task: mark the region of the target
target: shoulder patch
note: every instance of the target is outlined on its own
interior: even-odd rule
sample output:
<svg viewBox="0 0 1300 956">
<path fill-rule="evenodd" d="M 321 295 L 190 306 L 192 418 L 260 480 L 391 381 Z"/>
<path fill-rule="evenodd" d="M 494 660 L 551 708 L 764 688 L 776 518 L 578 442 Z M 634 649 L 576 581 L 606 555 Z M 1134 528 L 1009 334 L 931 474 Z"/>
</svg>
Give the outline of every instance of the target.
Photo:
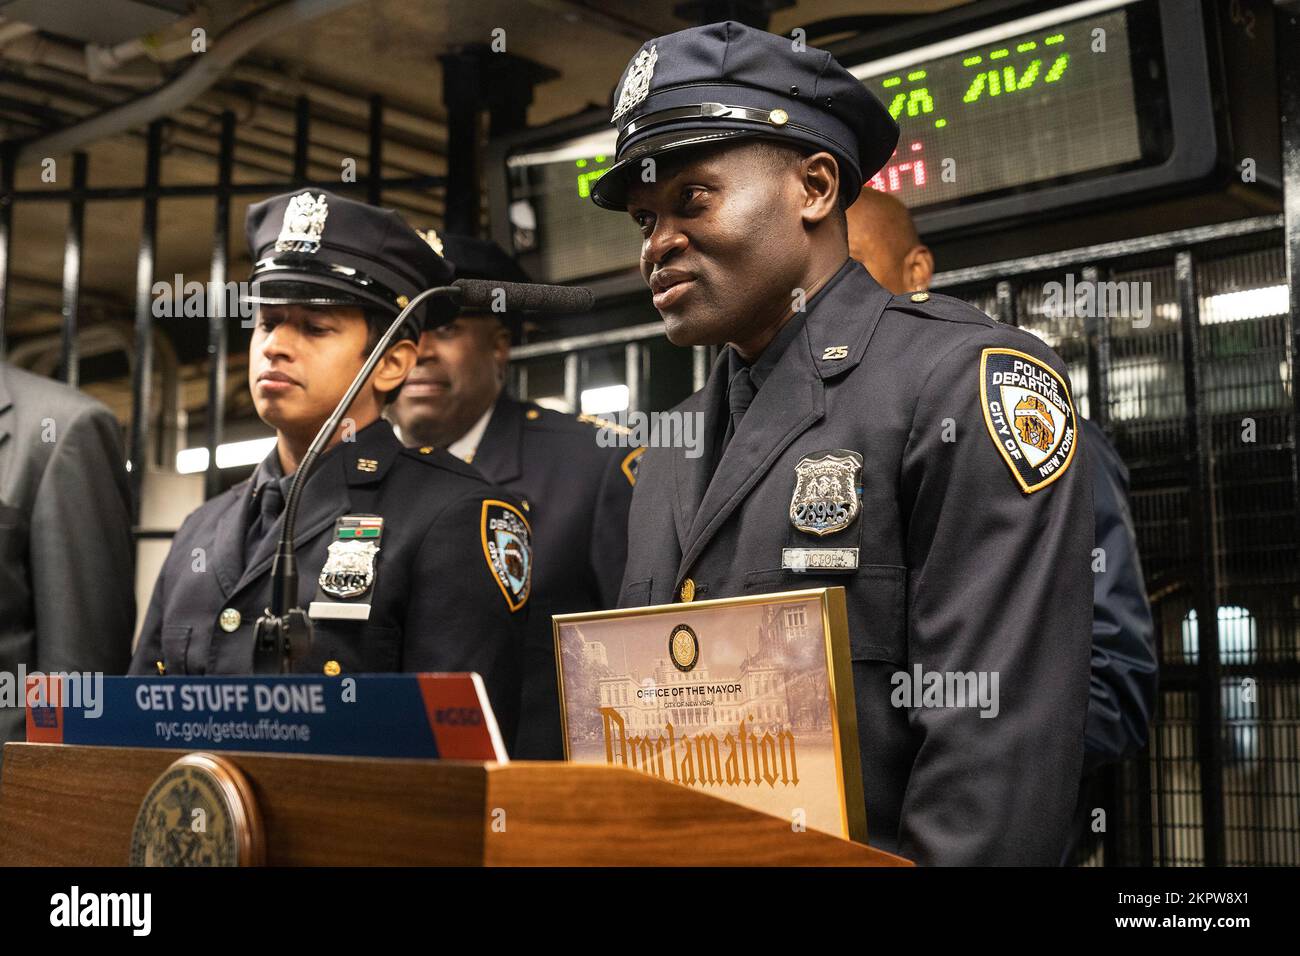
<svg viewBox="0 0 1300 956">
<path fill-rule="evenodd" d="M 645 453 L 646 448 L 643 446 L 634 449 L 628 453 L 621 463 L 621 470 L 626 477 L 630 485 L 636 486 L 637 474 L 641 456 Z"/>
<path fill-rule="evenodd" d="M 1010 348 L 984 348 L 980 361 L 980 395 L 982 408 L 989 434 L 1022 491 L 1028 494 L 1044 488 L 1063 475 L 1071 464 L 1077 444 L 1077 421 L 1068 386 L 1047 364 L 1025 353 Z"/>
<path fill-rule="evenodd" d="M 487 499 L 482 504 L 481 532 L 483 551 L 490 571 L 501 589 L 511 612 L 517 611 L 526 604 L 531 588 L 531 528 L 523 514 L 512 504 L 497 499 Z"/>
</svg>

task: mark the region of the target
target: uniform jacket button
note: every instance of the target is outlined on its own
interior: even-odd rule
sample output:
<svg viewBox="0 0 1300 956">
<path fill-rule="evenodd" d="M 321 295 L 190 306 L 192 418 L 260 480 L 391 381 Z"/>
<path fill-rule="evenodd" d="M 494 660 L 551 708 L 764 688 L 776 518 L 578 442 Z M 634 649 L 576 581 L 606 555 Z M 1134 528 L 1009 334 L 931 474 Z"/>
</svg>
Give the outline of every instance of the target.
<svg viewBox="0 0 1300 956">
<path fill-rule="evenodd" d="M 692 578 L 687 578 L 682 584 L 680 590 L 680 601 L 687 603 L 693 601 L 696 591 L 696 585 Z"/>
<path fill-rule="evenodd" d="M 339 675 L 341 671 L 341 667 L 338 661 L 334 660 L 329 660 L 324 663 L 323 671 L 326 676 L 335 676 Z"/>
<path fill-rule="evenodd" d="M 227 608 L 221 611 L 219 618 L 219 625 L 224 632 L 231 633 L 237 630 L 241 623 L 241 616 L 238 610 L 231 608 Z"/>
</svg>

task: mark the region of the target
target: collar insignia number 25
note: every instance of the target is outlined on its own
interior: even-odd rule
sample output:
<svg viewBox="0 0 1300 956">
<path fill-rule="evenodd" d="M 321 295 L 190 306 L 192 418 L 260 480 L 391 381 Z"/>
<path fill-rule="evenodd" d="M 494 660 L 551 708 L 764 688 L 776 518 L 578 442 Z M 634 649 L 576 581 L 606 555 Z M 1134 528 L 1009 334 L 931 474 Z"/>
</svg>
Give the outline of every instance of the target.
<svg viewBox="0 0 1300 956">
<path fill-rule="evenodd" d="M 1077 422 L 1069 391 L 1064 381 L 1046 364 L 1027 354 L 1011 349 L 989 348 L 982 352 L 980 376 L 981 400 L 987 427 L 990 435 L 1023 492 L 1031 493 L 1047 486 L 1064 474 L 1071 463 L 1077 442 Z"/>
<path fill-rule="evenodd" d="M 611 122 L 616 122 L 622 116 L 645 100 L 648 95 L 650 83 L 658 57 L 656 45 L 652 45 L 648 51 L 643 49 L 634 60 L 629 69 L 615 110 L 611 117 Z"/>
<path fill-rule="evenodd" d="M 511 611 L 516 611 L 523 607 L 529 595 L 531 583 L 531 529 L 524 515 L 512 505 L 500 500 L 486 500 L 482 505 L 482 544 L 489 568 L 501 589 Z"/>
<path fill-rule="evenodd" d="M 328 211 L 324 195 L 313 197 L 309 191 L 291 198 L 286 209 L 281 230 L 275 245 L 276 252 L 292 252 L 315 253 L 319 248 Z"/>
<path fill-rule="evenodd" d="M 805 456 L 796 466 L 796 480 L 789 511 L 791 523 L 799 531 L 824 536 L 844 530 L 855 520 L 860 510 L 862 455 L 845 449 L 832 449 Z"/>
<path fill-rule="evenodd" d="M 335 540 L 329 545 L 327 559 L 320 573 L 318 583 L 323 592 L 332 597 L 345 600 L 361 596 L 372 587 L 375 577 L 375 563 L 382 534 L 383 518 L 376 516 L 343 516 L 336 521 Z"/>
</svg>

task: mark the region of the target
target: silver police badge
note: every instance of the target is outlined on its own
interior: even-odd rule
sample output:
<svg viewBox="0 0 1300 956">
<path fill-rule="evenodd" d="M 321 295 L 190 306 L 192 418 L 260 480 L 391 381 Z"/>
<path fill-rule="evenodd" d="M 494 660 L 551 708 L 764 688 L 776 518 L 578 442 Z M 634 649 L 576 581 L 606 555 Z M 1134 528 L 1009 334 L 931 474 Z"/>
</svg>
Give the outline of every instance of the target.
<svg viewBox="0 0 1300 956">
<path fill-rule="evenodd" d="M 316 253 L 319 248 L 328 211 L 324 194 L 314 197 L 309 191 L 291 198 L 286 209 L 281 230 L 275 245 L 276 252 L 295 252 Z"/>
<path fill-rule="evenodd" d="M 862 455 L 845 449 L 832 449 L 805 456 L 796 466 L 796 482 L 789 512 L 791 523 L 799 531 L 824 536 L 844 530 L 856 519 L 860 510 Z"/>
<path fill-rule="evenodd" d="M 636 107 L 648 97 L 650 82 L 658 58 L 656 45 L 652 45 L 649 50 L 642 50 L 633 61 L 628 71 L 616 108 L 611 117 L 611 122 L 616 122 L 623 115 Z"/>
<path fill-rule="evenodd" d="M 370 589 L 375 579 L 375 560 L 380 549 L 373 541 L 352 539 L 348 540 L 335 540 L 329 545 L 327 558 L 319 577 L 319 585 L 326 594 L 339 599 L 350 599 L 360 596 Z"/>
</svg>

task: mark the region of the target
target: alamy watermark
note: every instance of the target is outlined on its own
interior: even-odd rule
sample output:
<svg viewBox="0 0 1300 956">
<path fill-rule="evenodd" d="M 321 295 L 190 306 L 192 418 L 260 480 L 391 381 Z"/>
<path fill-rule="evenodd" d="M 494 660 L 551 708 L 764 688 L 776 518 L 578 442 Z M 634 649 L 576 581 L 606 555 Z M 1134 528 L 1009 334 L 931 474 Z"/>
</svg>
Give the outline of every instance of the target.
<svg viewBox="0 0 1300 956">
<path fill-rule="evenodd" d="M 148 892 L 84 892 L 74 883 L 68 891 L 53 894 L 50 899 L 51 910 L 49 919 L 51 927 L 62 928 L 93 927 L 98 928 L 130 928 L 134 936 L 149 936 L 151 931 L 151 913 L 152 895 Z"/>
<path fill-rule="evenodd" d="M 155 318 L 224 318 L 239 317 L 244 328 L 250 328 L 258 305 L 249 299 L 256 295 L 259 282 L 213 282 L 185 281 L 182 274 L 175 274 L 171 282 L 156 281 L 150 289 L 153 297 L 152 314 Z"/>
<path fill-rule="evenodd" d="M 602 416 L 602 425 L 597 429 L 596 442 L 601 447 L 664 447 L 685 449 L 685 458 L 699 458 L 703 452 L 704 413 L 698 412 L 667 411 L 663 412 L 622 411 L 610 416 Z"/>
<path fill-rule="evenodd" d="M 1152 284 L 1148 281 L 1103 281 L 1081 280 L 1076 282 L 1073 274 L 1067 274 L 1064 283 L 1053 281 L 1043 284 L 1043 308 L 1046 315 L 1053 318 L 1099 318 L 1130 317 L 1134 328 L 1142 329 L 1150 326 L 1152 317 Z"/>
<path fill-rule="evenodd" d="M 980 718 L 995 718 L 999 712 L 999 673 L 995 671 L 924 671 L 920 664 L 915 664 L 912 671 L 895 671 L 890 680 L 893 690 L 890 697 L 891 704 L 898 708 L 980 708 Z"/>
<path fill-rule="evenodd" d="M 95 719 L 103 714 L 103 672 L 55 672 L 27 671 L 25 664 L 19 663 L 16 672 L 0 671 L 0 706 L 9 708 L 22 706 L 43 707 L 60 705 L 84 711 L 84 717 Z"/>
</svg>

